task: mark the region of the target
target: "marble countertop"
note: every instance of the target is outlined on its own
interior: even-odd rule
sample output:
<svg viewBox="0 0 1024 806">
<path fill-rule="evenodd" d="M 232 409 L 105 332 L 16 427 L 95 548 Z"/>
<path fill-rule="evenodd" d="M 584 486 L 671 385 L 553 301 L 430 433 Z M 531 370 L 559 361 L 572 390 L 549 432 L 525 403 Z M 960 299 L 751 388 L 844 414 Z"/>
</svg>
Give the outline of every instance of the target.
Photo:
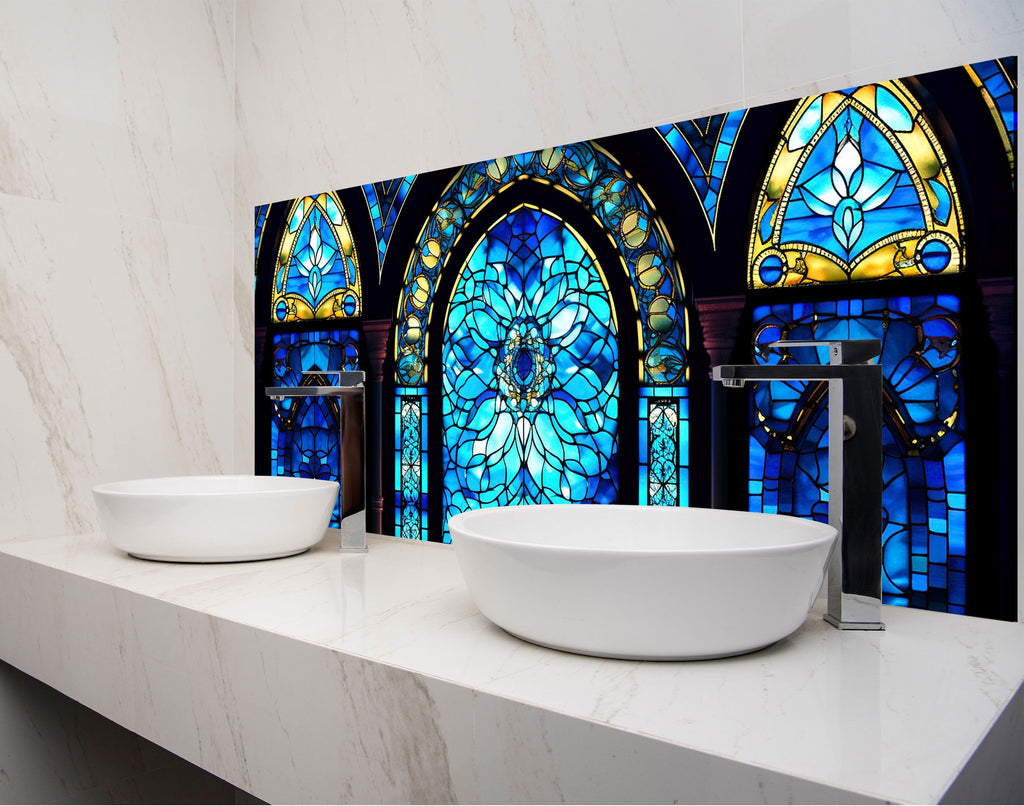
<svg viewBox="0 0 1024 806">
<path fill-rule="evenodd" d="M 794 635 L 760 652 L 735 658 L 695 662 L 636 662 L 584 657 L 542 648 L 509 636 L 482 617 L 469 597 L 451 546 L 370 535 L 368 554 L 340 554 L 335 532 L 306 554 L 270 561 L 208 565 L 156 563 L 127 557 L 98 534 L 0 543 L 0 654 L 5 660 L 126 726 L 264 799 L 296 802 L 537 801 L 933 801 L 967 795 L 981 778 L 1016 791 L 1024 764 L 1024 625 L 887 607 L 885 632 L 842 632 L 825 625 L 817 609 Z"/>
</svg>

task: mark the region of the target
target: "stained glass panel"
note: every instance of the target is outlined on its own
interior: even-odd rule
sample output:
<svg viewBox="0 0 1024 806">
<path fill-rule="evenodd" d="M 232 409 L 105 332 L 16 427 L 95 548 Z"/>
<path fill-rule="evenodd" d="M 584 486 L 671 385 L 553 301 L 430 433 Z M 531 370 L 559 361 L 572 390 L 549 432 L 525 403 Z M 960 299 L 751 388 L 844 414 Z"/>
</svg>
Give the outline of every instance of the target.
<svg viewBox="0 0 1024 806">
<path fill-rule="evenodd" d="M 765 345 L 779 339 L 820 340 L 880 338 L 884 379 L 883 462 L 883 602 L 963 613 L 965 604 L 966 544 L 965 427 L 960 376 L 960 303 L 956 297 L 944 295 L 761 306 L 754 310 L 754 354 L 761 364 L 780 361 Z M 827 413 L 825 384 L 775 382 L 754 385 L 748 481 L 749 510 L 796 515 L 827 522 Z M 794 350 L 793 361 L 805 360 Z"/>
<path fill-rule="evenodd" d="M 899 81 L 890 81 L 801 100 L 784 129 L 756 205 L 748 258 L 748 286 L 758 288 L 959 272 L 963 259 L 963 219 L 958 195 L 946 157 L 919 104 Z"/>
<path fill-rule="evenodd" d="M 338 398 L 304 397 L 272 401 L 270 475 L 312 478 L 340 481 L 340 462 L 339 451 L 340 415 Z M 273 338 L 274 362 L 274 386 L 330 385 L 334 380 L 331 376 L 320 374 L 329 370 L 359 370 L 358 334 L 354 331 L 335 331 L 275 334 Z M 339 527 L 339 502 L 332 513 L 331 526 Z"/>
<path fill-rule="evenodd" d="M 345 213 L 337 196 L 333 192 L 297 199 L 292 205 L 281 240 L 272 289 L 271 312 L 273 322 L 354 317 L 362 315 L 362 299 L 358 257 Z"/>
<path fill-rule="evenodd" d="M 427 540 L 428 495 L 427 480 L 427 397 L 425 388 L 396 388 L 395 435 L 396 439 L 395 490 L 395 523 L 399 537 Z"/>
<path fill-rule="evenodd" d="M 746 109 L 722 114 L 660 126 L 656 129 L 672 151 L 689 180 L 702 205 L 706 219 L 714 241 L 716 216 L 719 199 L 735 141 L 746 114 Z"/>
<path fill-rule="evenodd" d="M 362 189 L 367 201 L 374 227 L 378 254 L 378 263 L 382 277 L 388 245 L 392 232 L 408 193 L 415 179 L 415 174 L 402 178 L 363 185 Z"/>
<path fill-rule="evenodd" d="M 405 284 L 400 296 L 395 344 L 396 384 L 418 385 L 426 381 L 425 331 L 431 314 L 437 280 L 449 254 L 469 221 L 509 183 L 532 178 L 558 187 L 579 202 L 613 240 L 634 290 L 642 342 L 642 356 L 638 369 L 639 377 L 649 383 L 664 384 L 686 383 L 688 369 L 686 351 L 688 329 L 685 292 L 669 237 L 640 187 L 608 155 L 590 143 L 575 144 L 472 164 L 462 169 L 434 207 L 420 235 L 405 273 Z"/>
<path fill-rule="evenodd" d="M 255 220 L 254 245 L 255 253 L 254 266 L 258 266 L 258 259 L 263 231 L 266 221 L 267 214 L 271 204 L 263 204 L 255 207 Z"/>
<path fill-rule="evenodd" d="M 639 410 L 638 454 L 639 488 L 638 502 L 643 505 L 687 506 L 689 502 L 689 404 L 687 387 L 658 387 L 646 386 L 640 388 L 638 396 Z"/>
<path fill-rule="evenodd" d="M 965 69 L 981 92 L 989 107 L 1000 134 L 1010 166 L 1011 178 L 1015 177 L 1016 114 L 1016 92 L 1017 86 L 1016 69 L 1017 57 L 1008 57 L 967 65 Z"/>
<path fill-rule="evenodd" d="M 568 224 L 549 212 L 523 205 L 494 223 L 472 251 L 456 283 L 449 306 L 442 351 L 443 499 L 444 520 L 456 513 L 490 506 L 531 503 L 610 503 L 618 498 L 616 454 L 618 419 L 618 351 L 615 320 L 605 277 L 591 249 Z"/>
</svg>

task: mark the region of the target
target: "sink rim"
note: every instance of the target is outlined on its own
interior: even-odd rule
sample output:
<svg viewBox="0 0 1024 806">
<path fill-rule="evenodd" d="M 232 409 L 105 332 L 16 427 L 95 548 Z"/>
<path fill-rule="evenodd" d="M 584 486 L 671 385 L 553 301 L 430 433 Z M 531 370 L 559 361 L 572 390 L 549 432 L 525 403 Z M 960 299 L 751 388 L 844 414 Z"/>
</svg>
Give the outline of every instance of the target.
<svg viewBox="0 0 1024 806">
<path fill-rule="evenodd" d="M 790 515 L 697 507 L 656 507 L 636 504 L 526 504 L 522 505 L 489 507 L 467 511 L 451 516 L 448 520 L 450 531 L 452 523 L 474 539 L 496 544 L 526 547 L 549 551 L 588 552 L 615 554 L 674 555 L 684 554 L 693 556 L 783 552 L 788 553 L 799 547 L 809 548 L 834 541 L 838 531 L 829 524 Z M 544 542 L 531 535 L 520 537 L 485 534 L 471 524 L 478 518 L 492 519 L 499 512 L 520 511 L 527 513 L 576 508 L 596 508 L 600 507 L 641 512 L 656 511 L 667 513 L 682 510 L 691 513 L 707 514 L 713 513 L 720 518 L 732 518 L 738 521 L 762 521 L 770 519 L 782 525 L 795 525 L 808 534 L 799 539 L 781 543 L 770 542 L 738 546 L 728 545 L 705 547 L 694 547 L 683 544 L 684 536 L 672 535 L 669 539 L 681 541 L 678 545 L 657 546 L 629 545 L 598 546 L 594 545 Z"/>
</svg>

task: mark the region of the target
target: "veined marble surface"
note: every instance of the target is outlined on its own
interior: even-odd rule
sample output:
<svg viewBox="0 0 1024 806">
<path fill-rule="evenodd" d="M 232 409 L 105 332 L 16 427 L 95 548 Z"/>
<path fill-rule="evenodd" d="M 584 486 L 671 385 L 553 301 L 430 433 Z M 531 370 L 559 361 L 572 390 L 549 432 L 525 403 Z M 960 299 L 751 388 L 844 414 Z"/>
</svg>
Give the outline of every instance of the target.
<svg viewBox="0 0 1024 806">
<path fill-rule="evenodd" d="M 1024 794 L 1024 625 L 886 607 L 884 633 L 840 632 L 824 624 L 816 610 L 798 632 L 766 650 L 737 658 L 696 662 L 649 663 L 589 658 L 537 647 L 513 638 L 485 620 L 469 598 L 452 547 L 371 536 L 367 555 L 339 555 L 336 532 L 307 554 L 278 560 L 217 565 L 164 564 L 130 559 L 97 534 L 0 543 L 0 657 L 66 694 L 265 800 L 297 802 L 660 802 L 841 802 L 881 800 L 934 803 L 944 798 L 1013 802 Z"/>
</svg>

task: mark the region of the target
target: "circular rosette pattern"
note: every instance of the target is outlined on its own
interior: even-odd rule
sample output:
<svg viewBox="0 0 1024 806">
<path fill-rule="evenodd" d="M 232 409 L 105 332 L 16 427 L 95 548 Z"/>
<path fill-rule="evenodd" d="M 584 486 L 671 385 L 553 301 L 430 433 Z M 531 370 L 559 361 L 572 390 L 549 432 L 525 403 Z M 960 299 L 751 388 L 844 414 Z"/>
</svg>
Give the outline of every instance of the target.
<svg viewBox="0 0 1024 806">
<path fill-rule="evenodd" d="M 445 520 L 457 512 L 494 505 L 561 502 L 610 502 L 617 499 L 618 353 L 615 319 L 605 278 L 592 251 L 569 225 L 551 213 L 523 206 L 497 221 L 475 247 L 462 269 L 449 304 L 443 347 L 442 399 Z"/>
</svg>

